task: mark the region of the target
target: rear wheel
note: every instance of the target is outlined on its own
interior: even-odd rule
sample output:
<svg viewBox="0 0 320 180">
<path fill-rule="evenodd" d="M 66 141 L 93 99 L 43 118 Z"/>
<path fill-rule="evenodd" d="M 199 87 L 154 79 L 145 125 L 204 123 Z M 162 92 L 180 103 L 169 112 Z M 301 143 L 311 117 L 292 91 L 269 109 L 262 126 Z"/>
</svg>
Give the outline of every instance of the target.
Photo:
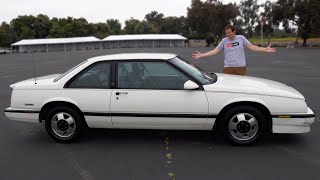
<svg viewBox="0 0 320 180">
<path fill-rule="evenodd" d="M 235 144 L 244 145 L 250 144 L 253 143 L 259 139 L 263 132 L 264 131 L 266 119 L 261 111 L 251 106 L 239 106 L 233 108 L 223 115 L 222 120 L 223 122 L 221 123 L 222 127 L 221 127 L 224 135 L 228 140 Z"/>
<path fill-rule="evenodd" d="M 45 121 L 45 126 L 48 133 L 54 140 L 64 143 L 74 141 L 78 136 L 79 138 L 80 133 L 84 126 L 84 121 L 82 116 L 72 108 L 65 106 L 61 106 L 59 107 L 55 107 L 48 111 Z"/>
</svg>

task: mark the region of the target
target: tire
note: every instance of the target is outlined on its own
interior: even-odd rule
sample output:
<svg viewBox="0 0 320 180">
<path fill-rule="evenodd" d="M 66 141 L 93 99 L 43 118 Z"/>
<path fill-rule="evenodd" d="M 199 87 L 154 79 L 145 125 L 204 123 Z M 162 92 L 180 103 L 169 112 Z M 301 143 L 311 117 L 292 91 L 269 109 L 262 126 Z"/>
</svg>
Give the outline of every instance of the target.
<svg viewBox="0 0 320 180">
<path fill-rule="evenodd" d="M 47 132 L 50 136 L 52 138 L 56 141 L 62 143 L 68 143 L 73 141 L 77 139 L 80 135 L 80 133 L 84 127 L 84 120 L 82 116 L 72 108 L 65 106 L 57 106 L 59 107 L 55 107 L 48 111 L 46 115 L 45 122 L 45 127 Z"/>
<path fill-rule="evenodd" d="M 266 122 L 266 118 L 261 111 L 256 108 L 251 106 L 244 105 L 242 106 L 238 106 L 233 108 L 223 115 L 222 118 L 221 129 L 224 136 L 232 143 L 238 145 L 247 145 L 255 143 L 259 139 L 260 139 L 264 131 L 265 126 Z"/>
</svg>

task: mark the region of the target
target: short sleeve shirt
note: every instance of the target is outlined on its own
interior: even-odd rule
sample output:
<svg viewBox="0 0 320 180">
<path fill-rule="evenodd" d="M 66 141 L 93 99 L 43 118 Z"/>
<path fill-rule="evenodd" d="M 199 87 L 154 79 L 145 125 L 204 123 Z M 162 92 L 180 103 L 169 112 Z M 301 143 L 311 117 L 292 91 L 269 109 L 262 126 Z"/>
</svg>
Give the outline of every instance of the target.
<svg viewBox="0 0 320 180">
<path fill-rule="evenodd" d="M 224 67 L 245 67 L 246 65 L 246 63 L 244 51 L 244 46 L 247 46 L 251 44 L 244 36 L 240 35 L 236 35 L 235 39 L 231 41 L 229 38 L 224 38 L 219 44 L 216 48 L 221 49 L 219 50 L 224 50 L 225 57 L 224 62 Z"/>
</svg>

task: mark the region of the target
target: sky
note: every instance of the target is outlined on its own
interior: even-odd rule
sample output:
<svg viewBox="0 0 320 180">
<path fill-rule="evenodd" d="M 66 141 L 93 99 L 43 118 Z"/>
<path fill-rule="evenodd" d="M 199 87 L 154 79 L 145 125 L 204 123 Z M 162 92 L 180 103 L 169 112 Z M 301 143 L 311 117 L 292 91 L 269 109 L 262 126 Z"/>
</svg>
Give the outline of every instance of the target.
<svg viewBox="0 0 320 180">
<path fill-rule="evenodd" d="M 44 14 L 51 18 L 55 17 L 60 18 L 65 18 L 69 16 L 76 18 L 84 17 L 90 23 L 106 22 L 107 19 L 118 19 L 123 26 L 125 21 L 132 17 L 139 20 L 143 20 L 145 15 L 152 11 L 156 11 L 165 15 L 165 17 L 170 16 L 187 16 L 187 9 L 191 4 L 191 0 L 0 0 L 0 23 L 4 21 L 8 23 L 13 19 L 21 15 L 33 15 Z M 235 2 L 239 5 L 240 0 L 223 0 L 224 4 Z M 258 0 L 258 3 L 262 3 L 267 0 Z"/>
</svg>

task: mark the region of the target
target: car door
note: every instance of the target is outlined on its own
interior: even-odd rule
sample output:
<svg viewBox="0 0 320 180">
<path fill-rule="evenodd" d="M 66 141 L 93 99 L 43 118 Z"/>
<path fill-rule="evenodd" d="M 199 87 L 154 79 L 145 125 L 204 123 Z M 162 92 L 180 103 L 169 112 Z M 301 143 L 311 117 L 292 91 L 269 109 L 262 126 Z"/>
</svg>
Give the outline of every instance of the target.
<svg viewBox="0 0 320 180">
<path fill-rule="evenodd" d="M 66 83 L 65 87 L 62 92 L 62 96 L 74 102 L 80 109 L 83 113 L 87 123 L 89 127 L 94 128 L 112 128 L 112 125 L 110 113 L 110 98 L 112 90 L 110 87 L 111 79 L 111 63 L 107 61 L 95 63 L 89 66 L 79 73 L 76 76 Z"/>
<path fill-rule="evenodd" d="M 153 61 L 142 60 L 138 61 L 118 61 L 116 64 L 116 89 L 112 92 L 111 99 L 111 113 L 113 126 L 116 128 L 131 128 L 166 129 L 202 129 L 207 120 L 208 110 L 208 104 L 204 90 L 199 89 L 195 90 L 184 90 L 184 83 L 190 79 L 187 75 L 165 61 Z"/>
</svg>

